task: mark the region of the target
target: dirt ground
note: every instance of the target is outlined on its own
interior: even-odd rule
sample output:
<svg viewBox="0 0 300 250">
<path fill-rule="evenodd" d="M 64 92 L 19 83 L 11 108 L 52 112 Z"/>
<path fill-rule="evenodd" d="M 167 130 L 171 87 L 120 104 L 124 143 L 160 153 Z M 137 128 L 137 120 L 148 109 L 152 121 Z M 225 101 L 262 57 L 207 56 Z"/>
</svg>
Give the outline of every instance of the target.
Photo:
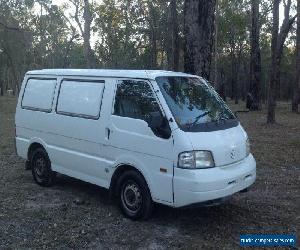
<svg viewBox="0 0 300 250">
<path fill-rule="evenodd" d="M 59 176 L 56 185 L 50 188 L 42 188 L 34 183 L 30 171 L 24 171 L 24 161 L 15 155 L 13 142 L 15 98 L 0 97 L 0 249 L 23 249 L 27 248 L 68 249 L 88 248 L 93 249 L 164 249 L 168 248 L 193 249 L 239 249 L 239 234 L 252 233 L 258 234 L 265 233 L 286 233 L 297 234 L 299 246 L 300 234 L 300 115 L 292 114 L 288 111 L 289 107 L 288 103 L 280 103 L 277 112 L 277 118 L 278 124 L 270 126 L 265 124 L 265 112 L 257 112 L 245 113 L 239 115 L 242 124 L 248 133 L 252 144 L 252 151 L 257 161 L 257 181 L 248 193 L 236 194 L 226 203 L 220 206 L 194 209 L 174 209 L 162 206 L 158 206 L 152 218 L 145 222 L 133 222 L 123 217 L 115 203 L 109 201 L 107 190 L 64 176 Z M 233 110 L 237 110 L 238 106 L 233 106 Z"/>
</svg>

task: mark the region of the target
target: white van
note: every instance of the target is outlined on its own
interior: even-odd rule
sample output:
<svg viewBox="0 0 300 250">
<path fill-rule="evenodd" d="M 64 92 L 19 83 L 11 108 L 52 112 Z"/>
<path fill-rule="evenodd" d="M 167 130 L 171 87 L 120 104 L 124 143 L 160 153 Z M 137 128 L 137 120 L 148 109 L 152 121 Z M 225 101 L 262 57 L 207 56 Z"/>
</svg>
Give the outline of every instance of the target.
<svg viewBox="0 0 300 250">
<path fill-rule="evenodd" d="M 151 213 L 153 202 L 175 207 L 181 207 L 206 202 L 214 203 L 237 192 L 245 190 L 254 183 L 256 176 L 256 163 L 250 152 L 248 136 L 234 115 L 210 85 L 203 79 L 197 76 L 165 71 L 97 70 L 53 70 L 28 71 L 22 85 L 16 111 L 16 143 L 18 155 L 27 160 L 32 170 L 33 178 L 39 185 L 46 186 L 53 184 L 56 173 L 67 175 L 109 189 L 112 195 L 118 197 L 121 209 L 126 216 L 132 219 L 147 218 Z"/>
</svg>

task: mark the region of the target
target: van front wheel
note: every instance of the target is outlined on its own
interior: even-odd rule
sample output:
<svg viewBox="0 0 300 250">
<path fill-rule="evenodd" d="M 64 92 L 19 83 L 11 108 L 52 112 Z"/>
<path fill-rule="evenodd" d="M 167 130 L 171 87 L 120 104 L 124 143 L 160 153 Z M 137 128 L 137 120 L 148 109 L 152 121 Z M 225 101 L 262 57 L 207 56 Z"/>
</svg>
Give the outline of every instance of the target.
<svg viewBox="0 0 300 250">
<path fill-rule="evenodd" d="M 34 181 L 39 185 L 41 186 L 48 187 L 52 185 L 53 185 L 56 174 L 51 169 L 51 163 L 49 158 L 47 154 L 44 149 L 40 148 L 38 148 L 33 152 L 31 160 L 32 173 Z"/>
<path fill-rule="evenodd" d="M 153 204 L 150 192 L 146 182 L 141 174 L 135 171 L 127 171 L 121 176 L 119 181 L 120 185 L 119 192 L 119 202 L 121 210 L 125 216 L 133 220 L 146 219 L 150 217 L 153 208 Z"/>
</svg>

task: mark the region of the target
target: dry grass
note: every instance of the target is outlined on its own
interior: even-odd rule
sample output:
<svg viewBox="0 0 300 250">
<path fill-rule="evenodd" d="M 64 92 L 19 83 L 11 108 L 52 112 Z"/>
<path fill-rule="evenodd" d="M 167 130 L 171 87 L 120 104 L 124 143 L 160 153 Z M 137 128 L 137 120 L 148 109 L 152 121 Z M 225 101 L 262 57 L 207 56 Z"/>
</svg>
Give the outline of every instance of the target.
<svg viewBox="0 0 300 250">
<path fill-rule="evenodd" d="M 142 248 L 158 249 L 171 248 L 234 249 L 239 248 L 239 236 L 243 233 L 296 233 L 299 240 L 300 215 L 300 115 L 291 114 L 287 104 L 281 102 L 277 110 L 277 125 L 265 125 L 265 111 L 239 114 L 240 120 L 248 133 L 252 144 L 252 150 L 257 161 L 257 181 L 253 187 L 248 193 L 235 195 L 229 202 L 218 207 L 183 210 L 175 209 L 159 206 L 151 220 L 146 222 L 133 222 L 123 218 L 115 204 L 108 201 L 108 195 L 106 191 L 100 188 L 68 177 L 60 176 L 55 186 L 51 188 L 42 188 L 33 183 L 30 171 L 24 171 L 24 161 L 20 159 L 14 154 L 13 145 L 13 134 L 15 102 L 13 98 L 1 97 L 0 103 L 0 248 L 111 248 L 115 249 Z M 83 205 L 76 205 L 73 201 L 77 199 L 81 199 L 85 201 Z M 231 105 L 233 110 L 241 109 L 241 106 Z"/>
</svg>

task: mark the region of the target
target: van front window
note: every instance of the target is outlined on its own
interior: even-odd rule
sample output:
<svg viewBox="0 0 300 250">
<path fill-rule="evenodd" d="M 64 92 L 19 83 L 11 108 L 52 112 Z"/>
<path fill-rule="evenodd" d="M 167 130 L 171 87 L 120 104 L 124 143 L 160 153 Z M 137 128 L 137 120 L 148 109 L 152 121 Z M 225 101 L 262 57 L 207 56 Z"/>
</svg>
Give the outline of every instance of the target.
<svg viewBox="0 0 300 250">
<path fill-rule="evenodd" d="M 156 80 L 169 107 L 179 127 L 185 131 L 193 132 L 206 131 L 213 131 L 237 126 L 238 122 L 235 117 L 226 104 L 212 88 L 201 79 L 190 77 L 158 77 Z"/>
</svg>

